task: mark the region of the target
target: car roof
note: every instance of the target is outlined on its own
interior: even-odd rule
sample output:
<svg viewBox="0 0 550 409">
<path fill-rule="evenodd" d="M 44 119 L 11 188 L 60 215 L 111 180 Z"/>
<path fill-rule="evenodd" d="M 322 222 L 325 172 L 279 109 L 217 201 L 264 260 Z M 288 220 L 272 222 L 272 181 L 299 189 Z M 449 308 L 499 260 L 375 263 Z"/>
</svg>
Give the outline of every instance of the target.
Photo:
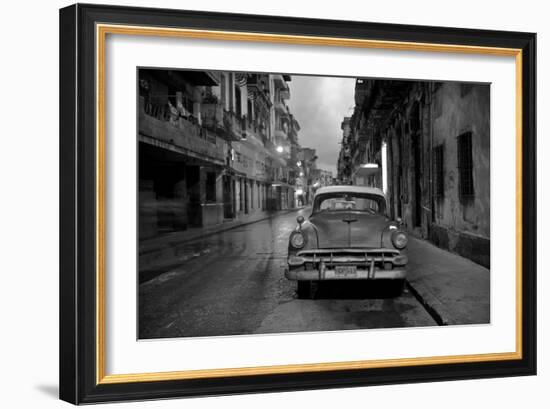
<svg viewBox="0 0 550 409">
<path fill-rule="evenodd" d="M 341 185 L 339 186 L 333 186 L 321 187 L 316 191 L 315 196 L 323 194 L 332 193 L 357 193 L 370 194 L 382 196 L 385 196 L 383 192 L 380 188 L 362 186 L 348 185 Z"/>
</svg>

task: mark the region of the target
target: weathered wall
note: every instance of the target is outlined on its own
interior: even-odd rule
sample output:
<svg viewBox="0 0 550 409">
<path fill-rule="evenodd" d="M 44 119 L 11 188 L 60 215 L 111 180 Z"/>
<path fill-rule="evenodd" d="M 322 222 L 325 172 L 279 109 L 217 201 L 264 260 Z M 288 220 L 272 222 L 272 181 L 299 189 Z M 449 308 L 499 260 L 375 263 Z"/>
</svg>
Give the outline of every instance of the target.
<svg viewBox="0 0 550 409">
<path fill-rule="evenodd" d="M 411 86 L 409 92 L 381 130 L 388 145 L 388 193 L 393 216 L 402 218 L 405 225 L 414 234 L 429 239 L 440 247 L 456 252 L 485 266 L 489 266 L 490 250 L 490 86 L 486 84 L 464 84 L 448 82 L 438 84 L 418 83 Z M 474 193 L 471 197 L 461 197 L 459 193 L 458 146 L 458 136 L 471 131 Z M 434 150 L 438 146 L 443 146 L 443 195 L 435 195 Z"/>
<path fill-rule="evenodd" d="M 461 98 L 461 84 L 447 83 L 441 86 L 434 95 L 434 110 L 433 133 L 434 145 L 442 144 L 444 148 L 444 194 L 442 198 L 436 201 L 436 221 L 441 226 L 460 231 L 466 231 L 486 238 L 490 237 L 490 154 L 489 143 L 490 139 L 489 120 L 489 85 L 474 85 L 465 96 Z M 474 195 L 473 200 L 461 203 L 459 196 L 458 183 L 457 137 L 466 132 L 472 132 L 472 142 Z"/>
<path fill-rule="evenodd" d="M 467 85 L 455 83 L 444 83 L 435 91 L 433 105 L 433 145 L 443 145 L 444 183 L 444 194 L 434 201 L 435 226 L 432 230 L 432 239 L 441 246 L 451 249 L 484 265 L 489 266 L 490 213 L 490 85 Z M 466 200 L 459 195 L 457 140 L 458 136 L 471 131 L 472 139 L 472 150 L 474 195 Z"/>
</svg>

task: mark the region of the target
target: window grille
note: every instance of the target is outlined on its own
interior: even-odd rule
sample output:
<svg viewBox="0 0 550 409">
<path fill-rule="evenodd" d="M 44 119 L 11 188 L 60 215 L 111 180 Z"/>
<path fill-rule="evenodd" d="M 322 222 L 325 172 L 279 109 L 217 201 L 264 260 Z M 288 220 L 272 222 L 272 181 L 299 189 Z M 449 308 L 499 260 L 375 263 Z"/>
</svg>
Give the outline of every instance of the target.
<svg viewBox="0 0 550 409">
<path fill-rule="evenodd" d="M 459 182 L 459 195 L 463 198 L 474 197 L 473 171 L 472 150 L 472 132 L 468 132 L 463 134 L 459 135 L 457 143 Z"/>
</svg>

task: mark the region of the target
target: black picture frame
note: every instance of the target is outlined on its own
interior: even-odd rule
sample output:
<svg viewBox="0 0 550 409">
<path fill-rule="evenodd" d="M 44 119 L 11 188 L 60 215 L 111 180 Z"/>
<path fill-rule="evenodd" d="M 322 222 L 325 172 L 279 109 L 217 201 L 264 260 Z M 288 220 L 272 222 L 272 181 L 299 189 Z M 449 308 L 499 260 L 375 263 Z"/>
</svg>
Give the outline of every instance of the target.
<svg viewBox="0 0 550 409">
<path fill-rule="evenodd" d="M 76 404 L 115 401 L 315 389 L 509 376 L 532 375 L 536 373 L 536 64 L 536 35 L 532 33 L 417 26 L 206 12 L 78 4 L 60 9 L 60 381 L 60 399 Z M 522 209 L 522 232 L 521 359 L 312 372 L 138 382 L 98 383 L 97 328 L 97 285 L 96 176 L 96 23 L 197 29 L 323 37 L 364 39 L 401 42 L 509 48 L 521 50 L 522 56 Z"/>
</svg>

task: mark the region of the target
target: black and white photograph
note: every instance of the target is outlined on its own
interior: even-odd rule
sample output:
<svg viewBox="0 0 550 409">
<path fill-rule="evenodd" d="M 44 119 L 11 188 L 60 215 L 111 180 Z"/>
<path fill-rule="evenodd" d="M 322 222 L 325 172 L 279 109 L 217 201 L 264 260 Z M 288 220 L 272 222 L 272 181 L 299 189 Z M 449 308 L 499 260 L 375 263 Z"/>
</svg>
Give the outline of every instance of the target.
<svg viewBox="0 0 550 409">
<path fill-rule="evenodd" d="M 490 323 L 490 83 L 480 83 L 316 76 L 281 73 L 240 72 L 142 67 L 138 69 L 138 231 L 138 339 L 148 339 L 332 331 Z"/>
</svg>

